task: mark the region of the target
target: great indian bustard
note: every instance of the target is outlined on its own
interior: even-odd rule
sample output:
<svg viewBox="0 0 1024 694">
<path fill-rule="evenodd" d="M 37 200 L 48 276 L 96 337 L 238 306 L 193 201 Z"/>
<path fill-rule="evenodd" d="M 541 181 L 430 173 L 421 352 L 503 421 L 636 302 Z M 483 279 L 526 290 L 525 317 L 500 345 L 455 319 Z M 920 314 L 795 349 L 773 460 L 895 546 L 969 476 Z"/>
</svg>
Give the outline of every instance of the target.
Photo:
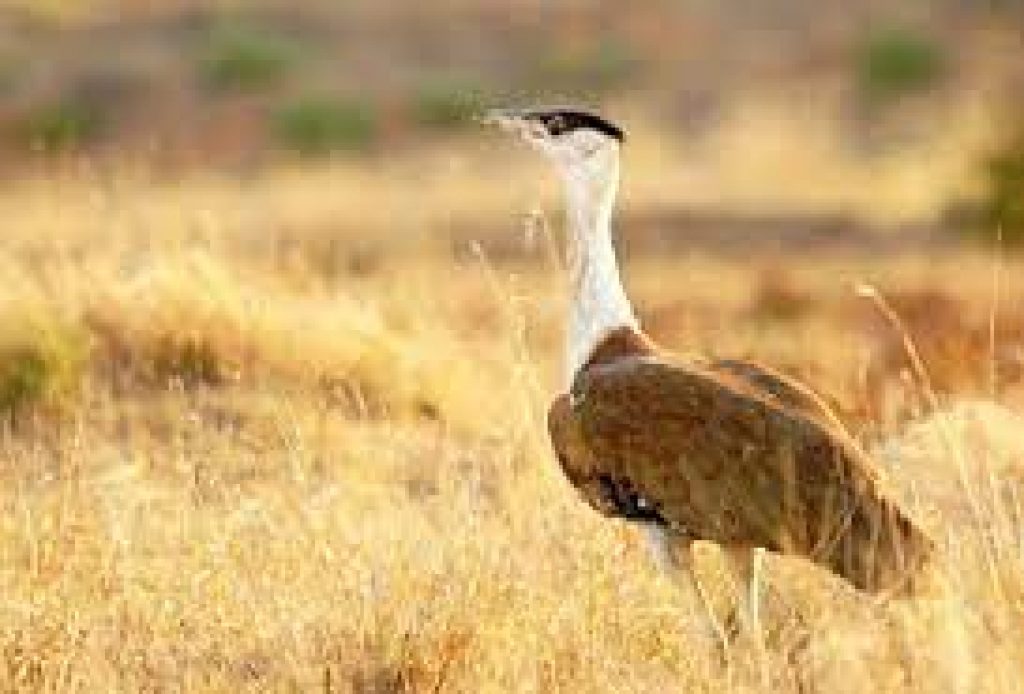
<svg viewBox="0 0 1024 694">
<path fill-rule="evenodd" d="M 564 183 L 568 211 L 567 254 L 572 296 L 568 324 L 565 392 L 551 406 L 548 417 L 550 437 L 564 473 L 588 503 L 603 515 L 644 523 L 670 563 L 677 565 L 694 540 L 710 541 L 723 547 L 740 565 L 747 564 L 756 548 L 804 556 L 866 592 L 905 592 L 924 569 L 934 544 L 884 489 L 873 463 L 856 445 L 826 404 L 810 389 L 754 362 L 677 359 L 661 351 L 642 331 L 621 282 L 611 235 L 611 218 L 618 185 L 622 129 L 595 114 L 566 108 L 490 111 L 485 120 L 517 134 L 553 162 Z"/>
</svg>

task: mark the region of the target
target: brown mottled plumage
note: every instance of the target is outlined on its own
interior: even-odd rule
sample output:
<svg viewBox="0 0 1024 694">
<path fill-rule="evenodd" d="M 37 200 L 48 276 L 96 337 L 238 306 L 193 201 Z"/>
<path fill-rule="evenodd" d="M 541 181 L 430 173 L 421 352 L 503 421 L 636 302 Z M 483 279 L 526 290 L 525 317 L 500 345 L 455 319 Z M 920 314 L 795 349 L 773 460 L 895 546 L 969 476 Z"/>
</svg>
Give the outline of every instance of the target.
<svg viewBox="0 0 1024 694">
<path fill-rule="evenodd" d="M 674 362 L 661 355 L 647 337 L 625 328 L 610 333 L 576 377 L 569 392 L 556 399 L 549 413 L 549 432 L 564 473 L 594 508 L 610 516 L 631 516 L 664 524 L 669 532 L 688 539 L 713 541 L 727 548 L 760 548 L 805 556 L 866 591 L 905 589 L 931 553 L 932 543 L 887 494 L 871 461 L 856 447 L 829 409 L 810 389 L 754 364 L 735 361 L 699 363 Z"/>
</svg>

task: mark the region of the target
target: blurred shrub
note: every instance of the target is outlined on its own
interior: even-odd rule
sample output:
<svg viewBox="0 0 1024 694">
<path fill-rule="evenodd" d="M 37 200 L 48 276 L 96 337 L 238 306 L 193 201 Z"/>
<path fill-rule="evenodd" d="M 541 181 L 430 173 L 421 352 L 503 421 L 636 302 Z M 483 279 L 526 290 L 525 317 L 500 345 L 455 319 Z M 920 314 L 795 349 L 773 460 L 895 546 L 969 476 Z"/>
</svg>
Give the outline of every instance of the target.
<svg viewBox="0 0 1024 694">
<path fill-rule="evenodd" d="M 629 46 L 619 41 L 603 40 L 585 50 L 559 51 L 543 56 L 534 68 L 535 79 L 541 81 L 544 85 L 564 89 L 610 90 L 622 86 L 638 72 L 640 61 Z"/>
<path fill-rule="evenodd" d="M 321 156 L 337 151 L 363 151 L 369 148 L 376 138 L 378 129 L 377 113 L 369 103 L 335 99 L 326 97 L 307 97 L 283 107 L 274 114 L 273 127 L 276 138 L 283 146 L 305 156 Z"/>
<path fill-rule="evenodd" d="M 749 312 L 753 318 L 779 321 L 799 319 L 808 313 L 813 306 L 813 296 L 800 288 L 792 277 L 776 269 L 762 271 L 750 303 Z"/>
<path fill-rule="evenodd" d="M 82 99 L 69 98 L 39 106 L 21 118 L 19 136 L 32 148 L 47 152 L 56 152 L 72 149 L 95 140 L 101 132 L 106 120 L 105 115 L 99 106 Z"/>
<path fill-rule="evenodd" d="M 153 376 L 161 382 L 177 381 L 188 387 L 194 387 L 199 385 L 216 386 L 227 382 L 236 370 L 223 358 L 214 344 L 201 335 L 165 335 L 155 344 L 152 359 Z"/>
<path fill-rule="evenodd" d="M 294 65 L 300 53 L 296 44 L 290 40 L 262 29 L 247 27 L 233 27 L 215 31 L 210 36 L 200 61 L 200 72 L 205 83 L 215 88 L 254 91 L 270 87 L 282 80 Z"/>
<path fill-rule="evenodd" d="M 69 100 L 80 105 L 88 105 L 96 112 L 112 113 L 127 102 L 145 92 L 151 85 L 151 76 L 142 65 L 129 61 L 106 60 L 101 63 L 81 68 L 72 75 L 68 88 Z"/>
<path fill-rule="evenodd" d="M 989 159 L 986 166 L 987 180 L 985 196 L 982 202 L 982 212 L 980 223 L 977 227 L 988 238 L 995 240 L 1001 234 L 1002 240 L 1008 244 L 1019 245 L 1024 243 L 1024 127 L 1018 135 Z"/>
<path fill-rule="evenodd" d="M 420 126 L 441 130 L 448 129 L 457 129 L 473 122 L 473 117 L 479 113 L 483 104 L 481 90 L 473 86 L 452 81 L 438 81 L 423 85 L 415 95 L 412 105 L 412 119 Z"/>
<path fill-rule="evenodd" d="M 0 94 L 10 92 L 15 86 L 19 76 L 15 61 L 10 58 L 0 56 Z"/>
<path fill-rule="evenodd" d="M 944 76 L 947 65 L 945 53 L 941 45 L 928 37 L 905 29 L 889 28 L 871 33 L 860 47 L 857 59 L 857 77 L 862 95 L 871 103 L 885 103 L 909 94 L 923 91 L 933 86 Z"/>
<path fill-rule="evenodd" d="M 77 386 L 84 372 L 87 340 L 81 331 L 64 326 L 48 325 L 43 326 L 24 323 L 20 326 L 7 321 L 6 332 L 0 339 L 0 412 L 9 417 L 15 416 L 32 406 L 43 404 L 59 405 Z"/>
</svg>

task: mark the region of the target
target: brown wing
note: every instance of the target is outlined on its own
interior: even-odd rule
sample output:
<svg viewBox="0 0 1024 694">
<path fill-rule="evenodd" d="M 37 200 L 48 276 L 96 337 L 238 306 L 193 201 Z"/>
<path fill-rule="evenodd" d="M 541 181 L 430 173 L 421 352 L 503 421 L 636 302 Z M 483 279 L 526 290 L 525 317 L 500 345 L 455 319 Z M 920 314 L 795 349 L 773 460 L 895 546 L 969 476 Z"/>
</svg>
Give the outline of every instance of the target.
<svg viewBox="0 0 1024 694">
<path fill-rule="evenodd" d="M 792 377 L 760 364 L 743 360 L 727 359 L 710 362 L 706 368 L 717 375 L 723 375 L 739 379 L 749 388 L 772 398 L 785 407 L 817 420 L 846 434 L 845 426 L 825 400 L 813 390 Z"/>
<path fill-rule="evenodd" d="M 605 492 L 600 481 L 604 473 L 598 461 L 594 459 L 583 437 L 580 421 L 573 409 L 573 398 L 571 394 L 565 393 L 558 397 L 549 409 L 547 420 L 549 433 L 555 454 L 564 473 L 583 498 L 593 509 L 606 516 L 613 517 L 619 516 L 618 510 Z"/>
<path fill-rule="evenodd" d="M 802 554 L 825 565 L 859 587 L 872 589 L 891 585 L 909 569 L 921 564 L 931 544 L 878 486 L 871 463 L 843 437 L 818 420 L 784 404 L 780 399 L 749 389 L 698 366 L 672 364 L 652 358 L 627 358 L 583 370 L 568 396 L 552 408 L 551 433 L 567 476 L 593 505 L 609 515 L 622 510 L 608 493 L 608 479 L 615 489 L 630 488 L 668 524 L 695 537 L 729 545 L 759 546 L 778 551 Z"/>
<path fill-rule="evenodd" d="M 573 413 L 573 397 L 569 394 L 563 394 L 552 404 L 548 414 L 548 426 L 555 453 L 565 474 L 583 498 L 592 508 L 605 516 L 630 520 L 653 522 L 668 527 L 668 522 L 638 489 L 627 479 L 614 477 L 601 467 L 599 462 L 591 454 L 582 434 L 579 420 Z"/>
</svg>

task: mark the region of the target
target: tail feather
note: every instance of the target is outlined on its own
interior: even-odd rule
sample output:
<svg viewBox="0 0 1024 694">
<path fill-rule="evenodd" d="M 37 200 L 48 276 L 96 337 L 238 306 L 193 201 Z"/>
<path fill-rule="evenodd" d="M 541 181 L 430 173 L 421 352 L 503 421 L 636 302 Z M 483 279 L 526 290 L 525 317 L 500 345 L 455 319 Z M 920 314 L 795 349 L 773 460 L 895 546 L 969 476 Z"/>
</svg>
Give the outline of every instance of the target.
<svg viewBox="0 0 1024 694">
<path fill-rule="evenodd" d="M 917 594 L 927 582 L 928 569 L 935 550 L 935 544 L 922 529 L 888 499 L 877 499 L 872 503 L 859 506 L 849 518 L 845 529 L 828 550 L 815 557 L 819 562 L 863 591 L 903 596 Z"/>
</svg>

